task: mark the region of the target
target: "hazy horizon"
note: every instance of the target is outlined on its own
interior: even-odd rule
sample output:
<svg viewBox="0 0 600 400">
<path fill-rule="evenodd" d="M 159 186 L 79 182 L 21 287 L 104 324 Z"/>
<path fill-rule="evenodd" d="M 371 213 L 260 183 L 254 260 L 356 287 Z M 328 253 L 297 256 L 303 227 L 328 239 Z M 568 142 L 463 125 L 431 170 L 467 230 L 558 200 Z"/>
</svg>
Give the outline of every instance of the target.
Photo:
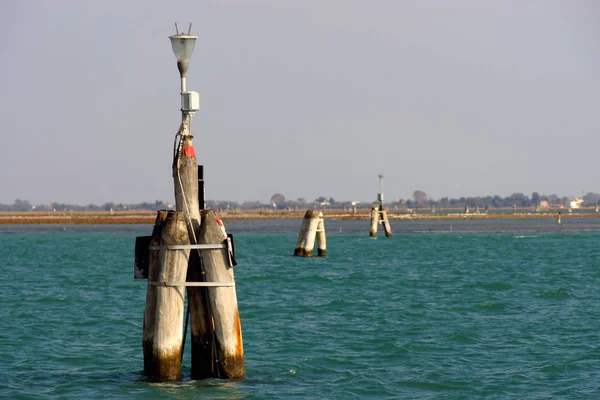
<svg viewBox="0 0 600 400">
<path fill-rule="evenodd" d="M 570 197 L 600 191 L 592 161 L 599 146 L 600 54 L 600 3 L 592 0 L 515 2 L 440 1 L 234 0 L 151 4 L 134 1 L 83 2 L 59 0 L 51 2 L 7 2 L 1 6 L 3 63 L 0 79 L 0 129 L 2 133 L 0 203 L 11 204 L 18 198 L 37 204 L 56 202 L 69 204 L 138 203 L 156 199 L 173 202 L 171 159 L 173 139 L 179 125 L 179 77 L 168 37 L 175 33 L 174 21 L 184 30 L 192 22 L 192 34 L 199 35 L 188 73 L 188 89 L 200 92 L 201 108 L 193 119 L 192 130 L 199 163 L 205 166 L 207 198 L 235 201 L 267 201 L 278 191 L 289 199 L 326 197 L 343 200 L 372 201 L 379 190 L 378 174 L 384 174 L 385 201 L 410 197 L 417 188 L 435 199 L 539 192 Z"/>
<path fill-rule="evenodd" d="M 74 203 L 53 201 L 44 203 L 35 203 L 23 198 L 16 198 L 14 201 L 6 203 L 0 202 L 3 205 L 14 205 L 17 201 L 26 202 L 33 206 L 38 206 L 49 205 L 57 203 L 61 204 L 85 207 L 89 205 L 100 206 L 110 203 L 128 205 L 132 205 L 146 203 L 153 203 L 159 201 L 165 203 L 174 203 L 174 200 L 157 199 L 151 200 L 146 200 L 134 202 L 125 202 L 114 200 L 106 202 L 102 202 Z M 270 199 L 263 200 L 259 199 L 239 201 L 235 200 L 220 198 L 207 198 L 206 202 L 225 202 L 241 204 L 248 203 L 253 203 L 257 202 L 267 206 L 271 203 Z M 351 199 L 335 198 L 328 196 L 326 200 L 334 199 L 336 203 L 347 203 L 355 201 L 362 205 L 369 204 L 376 202 L 377 198 L 369 199 Z M 427 196 L 427 201 L 439 202 L 444 198 L 451 200 L 460 200 L 461 198 L 470 199 L 477 198 L 484 199 L 488 196 L 461 196 L 453 197 L 443 196 L 436 198 Z M 566 196 L 555 193 L 547 193 L 549 194 L 537 193 L 541 197 L 547 197 L 556 196 L 560 201 L 566 197 L 572 200 L 576 198 L 580 198 L 585 196 Z M 302 199 L 307 203 L 317 202 L 317 198 L 313 199 L 304 197 L 294 198 L 289 198 L 284 195 L 286 202 L 290 201 L 295 202 Z M 393 199 L 385 198 L 383 203 L 394 203 L 402 201 L 414 200 L 413 196 L 408 197 Z M 533 193 L 522 193 L 513 193 L 507 196 L 501 196 L 497 194 L 492 194 L 488 197 L 493 197 L 497 195 L 504 199 L 509 197 L 513 194 L 523 194 L 526 198 L 531 198 Z M 584 195 L 591 194 L 600 196 L 598 193 L 587 193 Z M 274 195 L 281 193 L 272 193 Z"/>
</svg>

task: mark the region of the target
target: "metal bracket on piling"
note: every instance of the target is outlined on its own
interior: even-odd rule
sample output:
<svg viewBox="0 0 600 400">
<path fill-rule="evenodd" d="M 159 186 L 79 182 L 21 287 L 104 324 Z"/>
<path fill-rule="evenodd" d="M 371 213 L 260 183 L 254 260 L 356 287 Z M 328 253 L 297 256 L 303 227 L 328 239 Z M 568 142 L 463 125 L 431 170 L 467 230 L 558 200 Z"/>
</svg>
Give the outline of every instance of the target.
<svg viewBox="0 0 600 400">
<path fill-rule="evenodd" d="M 236 282 L 168 282 L 148 281 L 149 285 L 157 286 L 170 287 L 180 287 L 182 286 L 191 287 L 234 287 Z"/>
<path fill-rule="evenodd" d="M 226 243 L 220 244 L 206 244 L 184 245 L 169 245 L 149 246 L 149 250 L 155 250 L 153 251 L 164 250 L 184 250 L 188 249 L 209 250 L 222 249 L 228 247 Z"/>
</svg>

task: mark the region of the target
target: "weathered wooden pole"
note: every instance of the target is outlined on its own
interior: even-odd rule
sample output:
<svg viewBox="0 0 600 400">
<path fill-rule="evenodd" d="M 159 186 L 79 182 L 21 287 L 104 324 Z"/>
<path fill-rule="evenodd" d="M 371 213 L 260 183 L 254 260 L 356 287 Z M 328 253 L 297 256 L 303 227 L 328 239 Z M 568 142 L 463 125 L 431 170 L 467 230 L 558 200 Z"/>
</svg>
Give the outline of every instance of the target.
<svg viewBox="0 0 600 400">
<path fill-rule="evenodd" d="M 223 245 L 219 247 L 201 251 L 201 260 L 204 271 L 204 282 L 212 286 L 200 288 L 187 288 L 192 292 L 205 292 L 204 296 L 189 296 L 190 308 L 197 311 L 191 314 L 192 342 L 192 377 L 196 379 L 211 377 L 226 379 L 235 379 L 242 378 L 245 374 L 244 356 L 241 326 L 239 315 L 233 268 L 230 262 L 230 255 L 226 243 L 227 237 L 224 225 L 213 210 L 202 210 L 201 215 L 201 224 L 198 237 L 198 243 L 202 245 Z M 191 303 L 197 303 L 194 308 Z"/>
<path fill-rule="evenodd" d="M 320 211 L 318 216 L 319 220 L 317 226 L 316 234 L 316 238 L 318 246 L 318 253 L 317 251 L 318 256 L 326 256 L 326 236 L 324 220 L 322 211 L 321 213 Z"/>
<path fill-rule="evenodd" d="M 391 227 L 388 219 L 387 212 L 382 205 L 382 209 L 380 210 L 381 218 L 381 222 L 383 226 L 386 237 L 391 237 L 392 235 Z"/>
<path fill-rule="evenodd" d="M 304 216 L 298 239 L 294 254 L 295 256 L 312 257 L 313 250 L 319 224 L 319 221 L 322 221 L 322 212 L 315 210 L 307 210 Z M 320 213 L 321 217 L 318 217 Z"/>
<path fill-rule="evenodd" d="M 316 239 L 317 229 L 320 221 L 319 214 L 320 212 L 313 209 L 310 213 L 310 218 L 307 229 L 306 234 L 306 238 L 304 250 L 304 257 L 312 257 L 313 253 L 314 245 Z"/>
<path fill-rule="evenodd" d="M 144 316 L 142 345 L 144 354 L 144 373 L 153 381 L 171 381 L 181 379 L 181 360 L 183 332 L 184 303 L 185 287 L 171 285 L 175 283 L 184 283 L 186 275 L 189 254 L 190 250 L 168 250 L 165 246 L 174 245 L 185 245 L 190 243 L 184 214 L 174 211 L 169 211 L 165 218 L 164 212 L 158 214 L 152 240 L 150 244 L 149 270 L 145 312 Z"/>
<path fill-rule="evenodd" d="M 383 175 L 380 174 L 379 177 L 380 187 L 380 191 L 377 197 L 378 204 L 372 206 L 371 213 L 371 222 L 370 237 L 376 237 L 379 223 L 382 223 L 386 237 L 390 237 L 392 235 L 391 228 L 387 215 L 387 212 L 384 207 L 383 179 Z"/>
<path fill-rule="evenodd" d="M 296 246 L 294 252 L 294 256 L 304 256 L 304 251 L 306 239 L 306 235 L 310 219 L 311 210 L 307 210 L 303 218 Z"/>
<path fill-rule="evenodd" d="M 370 236 L 372 237 L 376 237 L 379 223 L 379 206 L 375 205 L 373 205 L 371 209 L 370 218 Z"/>
</svg>

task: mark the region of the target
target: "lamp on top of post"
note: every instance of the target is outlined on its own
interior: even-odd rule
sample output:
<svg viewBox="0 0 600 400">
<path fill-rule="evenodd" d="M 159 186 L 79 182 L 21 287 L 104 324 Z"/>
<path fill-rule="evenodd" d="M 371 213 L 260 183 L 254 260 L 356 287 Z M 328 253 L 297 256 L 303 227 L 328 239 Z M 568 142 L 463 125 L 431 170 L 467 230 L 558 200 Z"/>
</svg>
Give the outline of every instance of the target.
<svg viewBox="0 0 600 400">
<path fill-rule="evenodd" d="M 190 58 L 194 50 L 196 40 L 198 37 L 190 34 L 191 28 L 191 22 L 187 33 L 179 33 L 177 24 L 175 24 L 177 34 L 169 37 L 177 62 L 177 66 L 180 73 L 181 85 L 181 103 L 182 119 L 185 123 L 187 117 L 192 117 L 199 108 L 199 94 L 196 92 L 187 92 L 186 79 Z"/>
</svg>

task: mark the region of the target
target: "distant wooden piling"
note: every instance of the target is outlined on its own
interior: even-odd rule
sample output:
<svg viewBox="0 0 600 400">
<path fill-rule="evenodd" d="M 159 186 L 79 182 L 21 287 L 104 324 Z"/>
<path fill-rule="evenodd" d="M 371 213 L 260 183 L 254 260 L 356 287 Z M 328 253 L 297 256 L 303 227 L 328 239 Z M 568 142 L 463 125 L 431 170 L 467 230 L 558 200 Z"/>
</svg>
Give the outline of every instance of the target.
<svg viewBox="0 0 600 400">
<path fill-rule="evenodd" d="M 319 224 L 319 211 L 311 211 L 310 215 L 310 219 L 307 225 L 305 240 L 304 245 L 304 257 L 312 257 L 312 255 L 316 238 L 317 229 Z"/>
<path fill-rule="evenodd" d="M 370 218 L 370 236 L 372 237 L 376 237 L 378 228 L 379 220 L 379 208 L 377 205 L 373 205 L 371 209 Z"/>
<path fill-rule="evenodd" d="M 201 211 L 201 223 L 198 239 L 200 245 L 223 245 L 223 247 L 201 251 L 201 259 L 204 272 L 204 282 L 212 286 L 204 287 L 189 287 L 188 291 L 197 294 L 189 297 L 191 314 L 192 358 L 192 378 L 199 379 L 211 377 L 225 379 L 235 379 L 242 378 L 245 374 L 244 354 L 241 325 L 239 314 L 233 267 L 230 263 L 230 255 L 226 244 L 227 236 L 223 223 L 211 209 Z"/>
<path fill-rule="evenodd" d="M 306 238 L 306 234 L 308 227 L 309 222 L 311 218 L 312 212 L 311 210 L 308 210 L 303 217 L 298 238 L 296 246 L 294 252 L 294 256 L 304 256 L 304 250 Z"/>
<path fill-rule="evenodd" d="M 184 303 L 185 286 L 172 286 L 171 283 L 184 283 L 187 269 L 189 250 L 182 250 L 172 251 L 165 248 L 153 251 L 152 247 L 164 247 L 170 245 L 185 245 L 190 243 L 186 224 L 183 213 L 170 211 L 167 213 L 159 211 L 150 245 L 149 270 L 146 303 L 146 307 L 144 315 L 142 344 L 144 353 L 144 374 L 154 381 L 171 381 L 181 379 L 181 362 L 183 331 Z"/>
<path fill-rule="evenodd" d="M 317 254 L 322 257 L 326 256 L 326 237 L 325 226 L 322 212 L 319 212 L 319 221 L 317 226 L 316 237 L 318 248 Z"/>
<path fill-rule="evenodd" d="M 391 226 L 387 215 L 387 211 L 384 209 L 380 211 L 382 218 L 381 217 L 381 222 L 383 226 L 386 237 L 391 237 L 392 235 Z"/>
<path fill-rule="evenodd" d="M 318 240 L 318 256 L 326 256 L 326 238 L 325 227 L 323 219 L 323 214 L 321 211 L 313 210 L 307 210 L 303 219 L 294 253 L 294 256 L 308 257 L 312 257 L 315 240 Z"/>
<path fill-rule="evenodd" d="M 383 206 L 373 205 L 371 209 L 370 220 L 370 231 L 369 235 L 372 237 L 376 237 L 378 229 L 379 224 L 382 224 L 386 237 L 392 236 L 392 232 L 387 213 Z"/>
<path fill-rule="evenodd" d="M 557 215 L 557 220 L 556 220 L 558 225 L 561 225 L 562 224 L 561 213 L 562 212 L 558 212 Z"/>
</svg>

